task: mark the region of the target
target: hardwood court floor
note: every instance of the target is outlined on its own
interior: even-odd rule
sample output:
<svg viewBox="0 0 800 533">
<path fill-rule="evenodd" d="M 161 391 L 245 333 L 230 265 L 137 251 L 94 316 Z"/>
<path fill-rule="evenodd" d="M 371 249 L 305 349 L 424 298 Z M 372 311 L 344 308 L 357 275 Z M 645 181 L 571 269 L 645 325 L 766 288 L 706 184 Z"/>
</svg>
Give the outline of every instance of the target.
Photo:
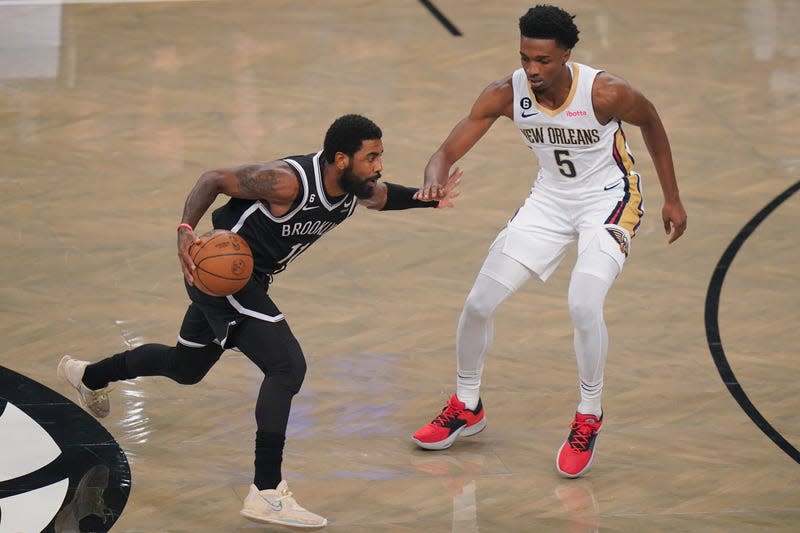
<svg viewBox="0 0 800 533">
<path fill-rule="evenodd" d="M 280 274 L 271 292 L 304 347 L 310 370 L 293 409 L 283 471 L 301 504 L 329 519 L 331 532 L 697 531 L 795 531 L 800 521 L 800 468 L 754 424 L 729 393 L 710 354 L 704 320 L 709 282 L 723 252 L 755 214 L 800 178 L 800 5 L 792 0 L 565 2 L 559 4 L 576 14 L 581 37 L 572 58 L 622 75 L 654 101 L 669 132 L 690 228 L 682 239 L 668 247 L 660 223 L 661 192 L 637 128 L 626 128 L 644 183 L 648 212 L 624 272 L 609 296 L 605 313 L 611 340 L 604 399 L 605 424 L 593 470 L 584 480 L 566 481 L 555 476 L 553 462 L 578 400 L 566 290 L 573 254 L 547 284 L 531 282 L 500 309 L 482 393 L 489 421 L 487 430 L 442 452 L 422 452 L 408 436 L 439 410 L 454 387 L 454 335 L 460 308 L 493 238 L 528 193 L 536 165 L 511 122 L 501 120 L 460 164 L 465 172 L 457 209 L 446 212 L 359 213 Z M 417 186 L 428 157 L 487 84 L 518 67 L 517 20 L 529 3 L 440 0 L 435 4 L 464 34 L 455 38 L 418 1 L 252 1 L 0 4 L 0 192 L 3 196 L 0 272 L 1 365 L 66 394 L 55 378 L 56 363 L 64 352 L 93 360 L 144 342 L 173 342 L 187 301 L 175 255 L 175 230 L 187 192 L 204 169 L 317 150 L 328 125 L 340 114 L 355 112 L 372 117 L 384 130 L 386 179 Z M 102 423 L 126 452 L 133 475 L 129 499 L 113 531 L 225 532 L 264 529 L 237 516 L 252 474 L 253 408 L 261 377 L 255 367 L 237 352 L 228 352 L 201 384 L 185 388 L 160 377 L 119 383 L 112 392 L 113 414 Z M 721 287 L 719 328 L 727 359 L 750 400 L 788 443 L 800 444 L 798 396 L 800 196 L 783 202 L 744 243 Z"/>
</svg>

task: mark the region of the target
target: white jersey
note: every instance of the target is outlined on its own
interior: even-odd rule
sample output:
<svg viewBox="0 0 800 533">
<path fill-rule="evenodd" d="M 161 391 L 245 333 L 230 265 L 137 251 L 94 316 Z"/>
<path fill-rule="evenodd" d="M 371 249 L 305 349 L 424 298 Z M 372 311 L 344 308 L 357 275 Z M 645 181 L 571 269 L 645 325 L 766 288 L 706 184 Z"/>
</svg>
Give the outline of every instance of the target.
<svg viewBox="0 0 800 533">
<path fill-rule="evenodd" d="M 540 166 L 537 182 L 549 188 L 574 191 L 599 189 L 633 173 L 633 158 L 629 149 L 619 120 L 612 120 L 606 125 L 599 123 L 595 115 L 592 100 L 592 88 L 595 77 L 601 71 L 578 63 L 567 63 L 572 72 L 572 85 L 567 99 L 558 109 L 552 110 L 539 106 L 523 69 L 516 70 L 512 76 L 514 99 L 514 122 L 519 128 L 525 142 L 537 156 Z"/>
<path fill-rule="evenodd" d="M 538 105 L 523 69 L 516 70 L 512 76 L 514 104 L 514 122 L 519 128 L 526 143 L 538 157 L 540 169 L 530 195 L 513 216 L 496 242 L 502 241 L 502 251 L 546 280 L 564 257 L 567 246 L 577 238 L 579 257 L 584 251 L 597 249 L 613 258 L 621 269 L 643 214 L 643 205 L 639 176 L 633 169 L 633 158 L 628 148 L 620 121 L 614 119 L 604 125 L 597 121 L 592 102 L 592 87 L 599 70 L 577 63 L 568 63 L 572 73 L 572 84 L 566 100 L 558 109 L 550 110 Z M 581 269 L 606 280 L 606 274 L 599 270 L 585 270 L 600 267 L 583 261 Z"/>
</svg>

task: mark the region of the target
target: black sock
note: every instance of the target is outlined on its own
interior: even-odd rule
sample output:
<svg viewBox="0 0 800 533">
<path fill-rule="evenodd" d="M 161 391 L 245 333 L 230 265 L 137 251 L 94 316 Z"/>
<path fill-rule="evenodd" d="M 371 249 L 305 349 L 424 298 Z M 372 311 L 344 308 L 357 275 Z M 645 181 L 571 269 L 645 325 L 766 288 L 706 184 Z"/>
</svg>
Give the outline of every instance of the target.
<svg viewBox="0 0 800 533">
<path fill-rule="evenodd" d="M 255 459 L 255 469 L 254 484 L 260 490 L 275 489 L 282 479 L 281 471 L 282 457 L 285 440 L 285 435 L 276 433 L 272 433 L 257 431 L 256 436 Z"/>
<path fill-rule="evenodd" d="M 125 352 L 110 357 L 89 365 L 86 368 L 82 380 L 84 385 L 93 390 L 100 389 L 107 386 L 109 382 L 132 378 L 128 371 L 124 358 Z"/>
</svg>

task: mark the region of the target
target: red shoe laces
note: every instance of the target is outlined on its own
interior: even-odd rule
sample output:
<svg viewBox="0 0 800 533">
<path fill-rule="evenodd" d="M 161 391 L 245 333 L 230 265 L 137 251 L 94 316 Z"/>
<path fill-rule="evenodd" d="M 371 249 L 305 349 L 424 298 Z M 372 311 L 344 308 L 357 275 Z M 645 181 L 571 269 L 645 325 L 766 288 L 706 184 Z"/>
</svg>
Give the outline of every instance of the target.
<svg viewBox="0 0 800 533">
<path fill-rule="evenodd" d="M 456 407 L 449 402 L 445 407 L 444 407 L 442 411 L 432 422 L 432 424 L 443 426 L 447 425 L 447 423 L 457 418 L 462 410 Z"/>
<path fill-rule="evenodd" d="M 596 434 L 595 424 L 588 422 L 581 422 L 573 421 L 569 441 L 569 446 L 577 451 L 582 452 L 586 451 L 588 449 L 591 438 Z"/>
</svg>

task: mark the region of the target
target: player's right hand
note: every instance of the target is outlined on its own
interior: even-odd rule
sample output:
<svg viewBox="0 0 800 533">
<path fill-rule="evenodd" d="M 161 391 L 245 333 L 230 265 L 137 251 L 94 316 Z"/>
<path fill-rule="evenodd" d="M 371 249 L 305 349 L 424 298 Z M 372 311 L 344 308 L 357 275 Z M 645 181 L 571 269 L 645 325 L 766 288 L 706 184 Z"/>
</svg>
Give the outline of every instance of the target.
<svg viewBox="0 0 800 533">
<path fill-rule="evenodd" d="M 460 183 L 462 172 L 460 168 L 456 168 L 449 177 L 447 182 L 444 187 L 443 191 L 443 195 L 439 198 L 437 208 L 450 208 L 454 207 L 454 199 L 460 195 L 460 191 L 457 189 Z"/>
<path fill-rule="evenodd" d="M 189 255 L 189 249 L 193 243 L 199 243 L 200 239 L 196 236 L 194 232 L 185 227 L 179 227 L 177 240 L 178 254 L 179 259 L 184 276 L 189 285 L 193 285 L 194 280 L 193 273 L 196 268 Z"/>
<path fill-rule="evenodd" d="M 435 201 L 441 199 L 444 195 L 444 187 L 439 184 L 425 184 L 414 194 L 413 199 L 423 201 Z"/>
<path fill-rule="evenodd" d="M 431 182 L 430 183 L 426 175 L 425 184 L 413 195 L 413 199 L 423 201 L 436 201 L 446 199 L 453 189 L 459 184 L 462 171 L 457 167 L 450 175 L 445 183 Z"/>
</svg>

